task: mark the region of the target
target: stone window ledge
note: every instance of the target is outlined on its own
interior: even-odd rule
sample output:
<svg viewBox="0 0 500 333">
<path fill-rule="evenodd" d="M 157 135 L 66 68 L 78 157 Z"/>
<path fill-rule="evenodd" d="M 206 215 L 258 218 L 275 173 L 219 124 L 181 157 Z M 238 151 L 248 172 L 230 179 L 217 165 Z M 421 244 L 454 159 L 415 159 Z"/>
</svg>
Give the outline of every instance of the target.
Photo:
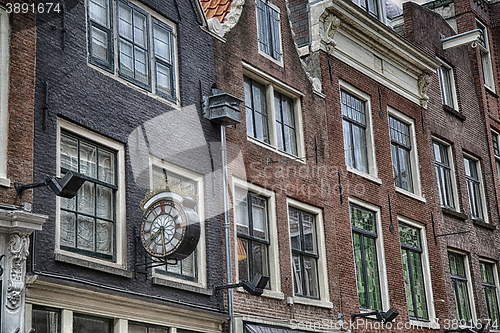
<svg viewBox="0 0 500 333">
<path fill-rule="evenodd" d="M 182 283 L 180 282 L 169 280 L 163 278 L 153 277 L 153 284 L 183 290 L 201 294 L 209 296 L 213 296 L 213 290 L 211 289 L 200 287 Z"/>
<path fill-rule="evenodd" d="M 462 121 L 465 121 L 467 117 L 460 112 L 454 109 L 447 105 L 444 105 L 443 103 L 443 110 L 449 114 L 450 114 L 455 117 Z"/>
<path fill-rule="evenodd" d="M 84 260 L 60 253 L 55 253 L 55 261 L 57 261 L 75 265 L 104 272 L 107 273 L 124 277 L 129 278 L 133 278 L 133 272 L 126 270 L 126 269 L 109 266 L 104 264 L 98 263 L 88 260 Z"/>
<path fill-rule="evenodd" d="M 448 208 L 442 207 L 441 206 L 441 210 L 443 214 L 457 218 L 463 220 L 467 220 L 468 218 L 468 216 L 467 215 Z"/>
<path fill-rule="evenodd" d="M 482 227 L 493 230 L 496 229 L 496 226 L 490 223 L 486 223 L 486 222 L 480 220 L 472 219 L 473 223 L 477 226 Z"/>
</svg>

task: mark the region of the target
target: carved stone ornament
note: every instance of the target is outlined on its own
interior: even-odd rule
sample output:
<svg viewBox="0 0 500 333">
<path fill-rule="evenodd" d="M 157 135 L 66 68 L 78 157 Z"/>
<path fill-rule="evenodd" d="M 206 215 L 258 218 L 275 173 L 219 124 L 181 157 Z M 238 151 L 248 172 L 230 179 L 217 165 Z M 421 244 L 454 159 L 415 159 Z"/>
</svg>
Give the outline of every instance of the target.
<svg viewBox="0 0 500 333">
<path fill-rule="evenodd" d="M 429 96 L 426 94 L 431 82 L 431 76 L 426 73 L 422 73 L 418 78 L 418 89 L 420 97 L 421 106 L 425 108 L 427 107 L 427 101 L 429 100 Z"/>
<path fill-rule="evenodd" d="M 221 36 L 224 36 L 224 34 L 231 30 L 237 23 L 241 15 L 245 1 L 246 0 L 233 0 L 231 6 L 230 12 L 225 16 L 225 20 L 222 24 L 222 32 Z"/>
<path fill-rule="evenodd" d="M 26 259 L 29 253 L 29 235 L 11 234 L 9 244 L 9 252 L 8 257 L 11 262 L 11 269 L 8 273 L 7 288 L 7 308 L 14 310 L 18 309 L 21 303 L 25 285 L 24 280 L 24 267 Z"/>
<path fill-rule="evenodd" d="M 327 52 L 332 52 L 334 47 L 336 46 L 336 42 L 334 41 L 334 37 L 339 27 L 341 22 L 339 18 L 333 14 L 327 11 L 325 11 L 320 18 L 320 36 L 322 41 L 325 45 Z"/>
</svg>

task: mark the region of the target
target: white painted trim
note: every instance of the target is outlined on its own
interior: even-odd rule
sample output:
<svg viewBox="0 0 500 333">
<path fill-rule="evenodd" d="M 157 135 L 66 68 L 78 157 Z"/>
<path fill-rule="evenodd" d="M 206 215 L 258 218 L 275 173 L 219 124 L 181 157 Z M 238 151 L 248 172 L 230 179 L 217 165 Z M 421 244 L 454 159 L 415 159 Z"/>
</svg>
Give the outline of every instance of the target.
<svg viewBox="0 0 500 333">
<path fill-rule="evenodd" d="M 289 206 L 314 214 L 316 218 L 316 232 L 318 252 L 318 256 L 319 256 L 317 264 L 318 272 L 318 278 L 319 300 L 315 300 L 294 295 L 294 302 L 310 305 L 330 308 L 330 298 L 329 294 L 327 262 L 326 253 L 323 214 L 323 209 L 286 197 L 287 209 L 288 230 L 290 230 L 289 211 Z M 290 260 L 290 264 L 293 271 L 293 259 L 291 241 L 289 236 Z"/>
<path fill-rule="evenodd" d="M 387 110 L 389 115 L 409 125 L 410 125 L 410 132 L 412 148 L 410 152 L 410 157 L 412 172 L 412 178 L 414 191 L 413 193 L 397 187 L 395 186 L 396 190 L 401 190 L 401 193 L 406 194 L 415 199 L 425 202 L 425 198 L 422 194 L 419 163 L 418 154 L 418 150 L 414 119 L 413 119 L 397 110 L 393 108 L 388 106 Z M 390 124 L 388 120 L 387 122 L 389 129 L 389 139 L 390 137 Z"/>
<path fill-rule="evenodd" d="M 365 93 L 346 82 L 342 80 L 339 80 L 339 95 L 343 89 L 344 90 L 351 94 L 355 96 L 364 102 L 366 113 L 366 124 L 367 128 L 366 133 L 367 150 L 368 166 L 369 172 L 366 178 L 374 181 L 379 180 L 378 175 L 378 170 L 376 160 L 376 156 L 374 139 L 373 120 L 371 101 L 371 96 Z M 348 170 L 353 169 L 360 172 L 354 172 L 361 175 L 366 173 L 356 169 L 348 166 Z M 341 115 L 342 118 L 342 112 Z"/>
<path fill-rule="evenodd" d="M 453 67 L 451 67 L 446 63 L 438 58 L 438 62 L 439 60 L 444 68 L 445 67 L 449 72 L 452 98 L 453 100 L 453 105 L 454 105 L 453 109 L 459 112 L 458 101 L 456 90 L 456 86 Z M 440 69 L 439 67 L 437 71 L 438 75 L 438 78 L 440 86 L 442 102 L 443 106 L 444 105 L 450 106 L 443 101 L 443 95 L 442 86 L 444 86 L 444 82 L 442 82 L 442 78 L 440 74 Z"/>
<path fill-rule="evenodd" d="M 7 177 L 7 156 L 8 134 L 9 114 L 8 101 L 10 84 L 9 83 L 9 66 L 10 34 L 9 17 L 4 7 L 0 6 L 0 186 L 10 187 L 10 181 Z"/>
<path fill-rule="evenodd" d="M 398 215 L 397 217 L 398 221 L 412 227 L 419 229 L 421 242 L 422 251 L 421 256 L 426 298 L 429 318 L 430 324 L 429 328 L 436 328 L 436 323 L 439 327 L 439 324 L 436 317 L 431 275 L 427 239 L 426 229 L 425 225 L 419 223 L 409 219 L 403 216 Z M 412 320 L 422 325 L 428 322 L 423 322 L 416 320 Z"/>
<path fill-rule="evenodd" d="M 458 254 L 464 257 L 464 268 L 466 276 L 467 282 L 467 286 L 469 301 L 471 308 L 470 310 L 471 312 L 472 319 L 474 323 L 477 323 L 477 317 L 474 298 L 474 291 L 471 278 L 469 260 L 469 255 L 465 252 L 458 250 L 452 249 L 448 249 L 448 252 L 450 252 Z M 449 263 L 449 255 L 448 258 L 448 266 L 450 266 Z M 451 276 L 450 274 L 450 278 L 451 280 Z"/>
<path fill-rule="evenodd" d="M 233 221 L 235 217 L 236 189 L 237 188 L 249 191 L 267 198 L 268 210 L 268 239 L 270 243 L 268 247 L 270 284 L 271 290 L 265 290 L 263 296 L 273 298 L 283 299 L 284 297 L 281 291 L 281 281 L 279 257 L 278 237 L 276 211 L 276 202 L 275 193 L 272 191 L 232 176 L 232 195 Z M 237 241 L 234 242 L 233 251 L 235 255 L 235 269 L 236 281 L 240 281 L 238 274 L 238 260 L 236 260 L 237 254 Z M 237 234 L 236 221 L 234 221 L 234 239 L 237 240 Z"/>
<path fill-rule="evenodd" d="M 487 205 L 487 200 L 486 202 L 484 183 L 481 164 L 481 161 L 479 160 L 475 157 L 469 154 L 465 153 L 463 153 L 464 158 L 467 158 L 472 160 L 476 162 L 478 176 L 480 184 L 481 197 L 481 201 L 483 212 L 483 220 L 485 223 L 489 223 L 489 219 Z M 469 192 L 468 195 L 469 204 L 470 206 L 470 201 Z M 470 217 L 474 220 L 472 216 Z M 464 171 L 465 173 L 465 168 Z M 467 191 L 468 193 L 468 188 Z"/>
<path fill-rule="evenodd" d="M 435 141 L 443 145 L 447 146 L 447 150 L 449 165 L 451 172 L 452 184 L 453 196 L 455 207 L 455 211 L 457 212 L 461 212 L 460 208 L 458 190 L 456 178 L 455 167 L 453 158 L 452 147 L 449 143 L 433 136 L 431 136 L 432 141 Z"/>
<path fill-rule="evenodd" d="M 190 180 L 196 183 L 198 199 L 198 214 L 200 218 L 200 238 L 197 247 L 197 265 L 198 281 L 191 281 L 163 274 L 157 273 L 155 268 L 153 271 L 153 277 L 160 279 L 172 280 L 184 284 L 192 285 L 197 287 L 206 288 L 207 286 L 206 248 L 205 231 L 205 208 L 204 185 L 204 181 L 203 176 L 174 165 L 154 156 L 150 155 L 149 162 L 149 170 L 150 188 L 153 188 L 153 167 L 155 166 L 166 170 L 174 174 Z"/>
<path fill-rule="evenodd" d="M 359 170 L 354 168 L 347 165 L 346 164 L 347 171 L 358 175 L 371 181 L 377 184 L 382 184 L 382 179 L 372 176 Z"/>
<path fill-rule="evenodd" d="M 61 129 L 75 134 L 81 137 L 112 149 L 116 151 L 117 175 L 116 205 L 115 209 L 116 215 L 115 226 L 116 258 L 115 262 L 87 256 L 81 254 L 63 250 L 60 247 L 60 196 L 56 200 L 56 223 L 55 254 L 59 253 L 69 257 L 73 257 L 79 259 L 121 269 L 126 269 L 127 240 L 126 227 L 125 174 L 125 158 L 124 145 L 83 128 L 64 119 L 58 118 L 57 122 L 56 167 L 56 174 L 60 177 L 60 147 Z"/>
<path fill-rule="evenodd" d="M 283 57 L 284 59 L 282 43 L 281 22 L 282 22 L 280 8 L 270 2 L 267 2 L 264 0 L 264 4 L 270 7 L 274 10 L 278 12 L 279 16 L 278 30 L 280 50 L 281 57 L 280 61 L 279 61 L 271 56 L 260 50 L 260 44 L 259 39 L 260 33 L 259 28 L 260 30 L 260 25 L 258 21 L 259 20 L 258 16 L 258 7 L 256 6 L 255 8 L 256 34 L 257 32 L 256 39 L 258 43 L 258 53 L 268 59 L 272 61 L 282 67 L 284 62 Z M 255 4 L 256 2 L 258 0 L 255 0 Z"/>
<path fill-rule="evenodd" d="M 281 92 L 288 95 L 293 98 L 298 98 L 306 96 L 302 92 L 282 82 L 268 74 L 257 68 L 243 61 L 242 62 L 243 74 L 249 77 L 258 81 L 263 84 L 271 84 Z"/>
</svg>

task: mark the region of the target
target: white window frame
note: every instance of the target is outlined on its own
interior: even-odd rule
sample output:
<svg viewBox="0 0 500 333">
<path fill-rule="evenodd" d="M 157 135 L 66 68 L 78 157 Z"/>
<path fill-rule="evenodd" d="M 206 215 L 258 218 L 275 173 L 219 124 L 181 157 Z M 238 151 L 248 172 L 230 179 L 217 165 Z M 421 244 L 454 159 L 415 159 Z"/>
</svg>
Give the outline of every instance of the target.
<svg viewBox="0 0 500 333">
<path fill-rule="evenodd" d="M 442 104 L 447 106 L 457 111 L 459 110 L 455 83 L 454 72 L 453 68 L 444 62 L 439 59 L 438 60 L 441 64 L 440 68 L 437 69 L 440 87 L 442 102 Z M 450 80 L 450 87 L 446 87 L 443 78 L 441 67 L 443 67 L 448 71 Z M 444 90 L 450 89 L 452 100 L 453 106 L 449 105 L 448 101 L 446 101 L 446 95 Z"/>
<path fill-rule="evenodd" d="M 0 6 L 0 186 L 10 187 L 10 181 L 7 177 L 7 154 L 9 118 L 8 109 L 9 83 L 9 61 L 10 39 L 10 31 L 9 18 L 7 12 L 4 7 Z"/>
<path fill-rule="evenodd" d="M 375 213 L 377 236 L 376 240 L 377 260 L 379 274 L 380 286 L 381 302 L 383 307 L 382 311 L 388 311 L 390 307 L 389 291 L 385 255 L 383 236 L 383 231 L 381 213 L 380 207 L 374 205 L 350 196 L 348 199 L 349 205 L 353 204 L 371 211 Z M 355 256 L 354 251 L 354 245 L 352 248 L 352 263 L 354 267 L 354 272 L 356 272 L 356 266 L 354 260 Z M 351 236 L 351 243 L 353 238 L 352 231 L 351 222 L 349 219 L 349 224 Z M 361 312 L 370 312 L 365 310 L 361 310 Z"/>
<path fill-rule="evenodd" d="M 487 263 L 492 264 L 493 268 L 493 275 L 496 288 L 497 304 L 500 310 L 500 284 L 499 280 L 498 267 L 496 262 L 490 259 L 480 257 L 478 262 L 483 262 Z M 499 332 L 500 332 L 500 321 L 498 324 L 497 322 L 497 327 L 493 329 L 493 328 L 490 327 L 490 331 Z M 483 287 L 483 282 L 481 285 L 481 289 L 484 294 Z"/>
<path fill-rule="evenodd" d="M 485 47 L 478 43 L 481 59 L 481 63 L 484 81 L 484 86 L 495 93 L 495 80 L 494 76 L 489 43 L 489 39 L 487 26 L 480 21 L 476 20 L 477 25 L 482 31 L 484 35 Z M 491 84 L 488 83 L 490 80 Z"/>
<path fill-rule="evenodd" d="M 275 192 L 269 190 L 233 176 L 232 179 L 232 185 L 233 221 L 235 216 L 236 188 L 254 193 L 264 197 L 267 199 L 268 226 L 268 238 L 270 243 L 268 246 L 268 261 L 269 263 L 270 289 L 264 289 L 262 296 L 271 298 L 284 299 L 284 295 L 281 290 L 281 282 L 279 254 L 276 209 L 276 201 Z M 236 281 L 240 281 L 239 277 L 238 262 L 237 258 L 235 258 L 235 269 Z M 233 252 L 237 257 L 237 241 L 233 244 Z M 236 241 L 237 240 L 237 228 L 235 226 L 233 236 Z M 244 292 L 243 288 L 236 289 L 241 292 Z"/>
<path fill-rule="evenodd" d="M 483 211 L 483 218 L 482 222 L 489 223 L 487 204 L 486 200 L 484 184 L 483 176 L 482 172 L 481 161 L 475 157 L 469 154 L 465 153 L 464 152 L 463 157 L 472 160 L 476 162 L 477 170 L 480 186 L 480 194 L 481 204 Z M 469 212 L 471 213 L 471 217 L 473 220 L 477 220 L 481 221 L 480 219 L 476 219 L 472 217 L 471 208 L 472 207 L 469 207 Z M 467 188 L 468 199 L 469 205 L 470 206 L 470 199 L 469 193 Z M 464 166 L 464 175 L 465 173 L 465 164 Z"/>
<path fill-rule="evenodd" d="M 371 96 L 361 91 L 343 80 L 339 80 L 339 94 L 343 90 L 363 101 L 365 106 L 366 126 L 366 136 L 368 167 L 369 172 L 367 173 L 350 166 L 346 165 L 348 171 L 354 173 L 370 180 L 378 184 L 382 184 L 382 180 L 378 176 L 378 170 L 376 160 L 376 156 L 374 139 L 373 123 L 371 101 Z"/>
<path fill-rule="evenodd" d="M 449 143 L 438 138 L 432 135 L 431 139 L 442 145 L 446 146 L 449 164 L 452 189 L 453 199 L 455 207 L 455 212 L 460 212 L 460 206 L 459 202 L 458 189 L 456 179 L 455 167 L 453 157 L 452 147 Z M 434 157 L 434 161 L 435 163 L 435 159 Z"/>
<path fill-rule="evenodd" d="M 419 229 L 422 249 L 421 257 L 422 263 L 422 268 L 424 280 L 427 306 L 429 318 L 429 321 L 424 321 L 409 319 L 411 324 L 417 327 L 423 326 L 428 328 L 439 329 L 439 323 L 437 319 L 435 310 L 433 293 L 431 273 L 430 266 L 428 249 L 427 242 L 426 230 L 425 225 L 422 224 L 407 218 L 403 216 L 397 216 L 398 221 L 409 226 Z"/>
<path fill-rule="evenodd" d="M 57 145 L 56 172 L 57 176 L 61 176 L 60 146 L 61 134 L 62 130 L 72 133 L 82 138 L 89 140 L 116 151 L 117 182 L 115 214 L 116 214 L 115 227 L 115 239 L 116 253 L 114 254 L 115 262 L 98 258 L 87 256 L 82 254 L 64 250 L 60 248 L 60 216 L 61 198 L 57 196 L 56 203 L 56 224 L 55 253 L 74 258 L 87 263 L 93 263 L 125 270 L 127 262 L 126 257 L 127 249 L 126 215 L 125 192 L 125 154 L 124 145 L 111 140 L 94 132 L 90 131 L 63 119 L 59 118 L 57 125 Z"/>
<path fill-rule="evenodd" d="M 289 207 L 291 207 L 299 209 L 315 215 L 318 257 L 317 261 L 318 275 L 318 279 L 319 299 L 313 299 L 301 296 L 293 295 L 293 299 L 294 303 L 309 305 L 327 308 L 333 308 L 333 304 L 330 300 L 329 291 L 327 261 L 326 254 L 323 215 L 323 209 L 286 197 L 287 209 L 286 211 L 288 224 L 288 231 L 290 230 Z M 290 266 L 293 270 L 293 258 L 291 241 L 291 237 L 289 235 L 289 245 L 290 251 L 289 255 L 290 261 Z"/>
<path fill-rule="evenodd" d="M 259 140 L 247 134 L 247 140 L 287 157 L 305 163 L 305 151 L 303 123 L 301 104 L 301 99 L 304 95 L 297 90 L 277 80 L 269 75 L 246 63 L 242 63 L 243 67 L 243 75 L 257 81 L 261 84 L 265 85 L 266 91 L 266 101 L 268 122 L 269 134 L 269 144 Z M 285 95 L 293 100 L 295 120 L 295 128 L 297 144 L 297 156 L 278 149 L 278 142 L 276 128 L 276 112 L 274 104 L 274 90 Z"/>
<path fill-rule="evenodd" d="M 422 196 L 422 192 L 420 175 L 420 171 L 418 153 L 417 141 L 415 127 L 415 123 L 413 119 L 391 107 L 388 107 L 388 115 L 394 117 L 410 126 L 410 131 L 411 141 L 412 147 L 410 153 L 410 159 L 413 185 L 414 189 L 414 193 L 413 193 L 394 185 L 396 192 L 401 193 L 420 201 L 426 202 L 426 199 Z M 390 125 L 388 120 L 389 138 L 390 142 Z M 391 157 L 391 163 L 393 166 L 392 155 Z"/>
<path fill-rule="evenodd" d="M 203 175 L 197 174 L 164 161 L 161 159 L 150 155 L 149 162 L 149 170 L 150 188 L 153 188 L 153 166 L 166 170 L 171 173 L 182 177 L 191 180 L 196 183 L 198 199 L 197 212 L 200 219 L 200 236 L 196 250 L 197 271 L 198 276 L 197 281 L 191 281 L 170 275 L 159 273 L 154 268 L 152 276 L 161 280 L 168 280 L 203 288 L 207 288 L 206 259 L 205 223 L 205 208 L 204 185 Z"/>
<path fill-rule="evenodd" d="M 477 317 L 474 298 L 474 291 L 470 271 L 469 255 L 465 252 L 453 249 L 447 249 L 448 266 L 449 278 L 452 284 L 451 272 L 450 269 L 449 258 L 448 253 L 454 253 L 460 255 L 464 257 L 464 267 L 465 273 L 467 280 L 467 287 L 471 312 L 472 322 L 477 324 Z"/>
<path fill-rule="evenodd" d="M 278 60 L 269 55 L 260 49 L 259 37 L 260 35 L 260 25 L 259 21 L 258 16 L 257 0 L 255 0 L 256 7 L 255 11 L 256 15 L 256 26 L 258 46 L 258 50 L 259 54 L 279 65 L 283 68 L 283 57 L 284 59 L 282 43 L 281 22 L 281 15 L 280 8 L 269 1 L 263 0 L 262 1 L 267 5 L 278 13 L 279 17 L 278 29 L 279 41 L 278 40 L 280 51 L 280 60 Z"/>
<path fill-rule="evenodd" d="M 163 16 L 136 0 L 122 0 L 126 3 L 129 3 L 138 8 L 147 14 L 148 29 L 147 34 L 149 47 L 148 52 L 149 70 L 151 86 L 149 91 L 139 85 L 120 76 L 119 71 L 119 51 L 118 42 L 119 44 L 117 9 L 117 0 L 108 0 L 111 2 L 110 11 L 110 22 L 112 23 L 111 32 L 112 36 L 111 41 L 113 54 L 111 56 L 113 62 L 111 71 L 90 62 L 89 44 L 87 47 L 87 65 L 91 67 L 139 92 L 143 93 L 153 98 L 168 104 L 180 110 L 179 70 L 179 62 L 177 40 L 177 28 L 176 24 L 165 18 Z M 156 20 L 172 29 L 173 43 L 171 47 L 174 65 L 172 69 L 174 77 L 174 84 L 172 88 L 176 90 L 173 97 L 174 101 L 156 94 L 156 73 L 153 64 L 155 64 L 153 48 L 153 20 Z M 87 45 L 89 42 L 89 6 L 88 1 L 85 1 L 86 19 L 86 25 Z"/>
</svg>

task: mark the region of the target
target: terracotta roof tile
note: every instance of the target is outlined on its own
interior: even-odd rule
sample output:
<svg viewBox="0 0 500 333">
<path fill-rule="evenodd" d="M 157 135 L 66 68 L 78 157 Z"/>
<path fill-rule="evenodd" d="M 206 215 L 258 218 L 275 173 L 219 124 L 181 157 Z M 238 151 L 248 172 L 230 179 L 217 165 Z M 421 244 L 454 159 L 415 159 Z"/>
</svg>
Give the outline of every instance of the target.
<svg viewBox="0 0 500 333">
<path fill-rule="evenodd" d="M 208 19 L 215 17 L 222 23 L 224 21 L 225 17 L 230 11 L 232 3 L 232 0 L 201 0 L 202 5 L 206 15 Z"/>
</svg>

